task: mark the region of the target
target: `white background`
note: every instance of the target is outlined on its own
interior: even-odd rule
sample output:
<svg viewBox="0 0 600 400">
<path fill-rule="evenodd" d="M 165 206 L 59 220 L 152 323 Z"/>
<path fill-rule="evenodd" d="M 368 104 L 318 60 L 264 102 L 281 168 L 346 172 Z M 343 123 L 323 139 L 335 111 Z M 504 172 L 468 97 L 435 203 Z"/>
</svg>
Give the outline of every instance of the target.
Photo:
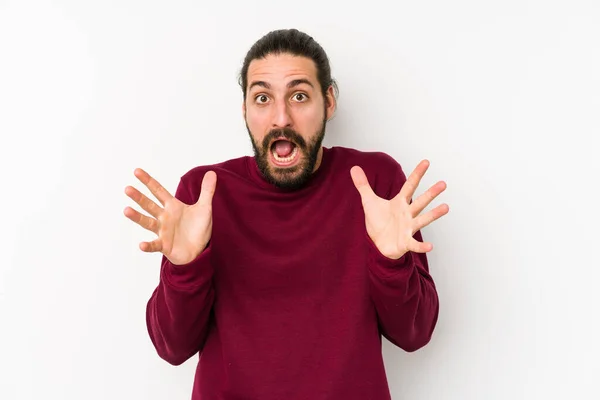
<svg viewBox="0 0 600 400">
<path fill-rule="evenodd" d="M 407 1 L 346 4 L 322 1 L 311 2 L 73 1 L 0 1 L 1 264 L 0 289 L 0 399 L 189 399 L 196 358 L 177 368 L 157 357 L 145 330 L 145 304 L 158 281 L 159 256 L 142 253 L 137 244 L 153 236 L 123 217 L 123 207 L 134 204 L 122 192 L 127 184 L 139 185 L 132 170 L 142 166 L 173 192 L 180 176 L 192 167 L 252 153 L 243 121 L 237 76 L 245 53 L 255 40 L 272 29 L 295 27 L 313 35 L 327 50 L 340 88 L 339 109 L 329 126 L 325 144 L 389 152 L 410 172 L 423 157 L 432 163 L 419 191 L 442 179 L 449 187 L 434 205 L 447 201 L 450 213 L 423 231 L 436 247 L 429 257 L 441 300 L 440 320 L 430 345 L 411 355 L 385 342 L 384 353 L 393 399 L 599 399 L 600 392 L 598 219 L 600 72 L 600 4 L 596 1 Z"/>
</svg>

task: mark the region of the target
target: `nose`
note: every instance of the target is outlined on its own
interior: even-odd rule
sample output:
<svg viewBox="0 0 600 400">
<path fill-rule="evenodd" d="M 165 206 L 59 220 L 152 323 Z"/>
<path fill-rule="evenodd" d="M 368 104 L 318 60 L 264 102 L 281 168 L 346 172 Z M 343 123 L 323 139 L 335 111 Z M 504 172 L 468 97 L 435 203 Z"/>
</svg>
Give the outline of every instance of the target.
<svg viewBox="0 0 600 400">
<path fill-rule="evenodd" d="M 276 104 L 274 108 L 273 124 L 273 128 L 282 128 L 291 127 L 292 121 L 291 114 L 288 105 L 284 100 L 279 100 Z"/>
</svg>

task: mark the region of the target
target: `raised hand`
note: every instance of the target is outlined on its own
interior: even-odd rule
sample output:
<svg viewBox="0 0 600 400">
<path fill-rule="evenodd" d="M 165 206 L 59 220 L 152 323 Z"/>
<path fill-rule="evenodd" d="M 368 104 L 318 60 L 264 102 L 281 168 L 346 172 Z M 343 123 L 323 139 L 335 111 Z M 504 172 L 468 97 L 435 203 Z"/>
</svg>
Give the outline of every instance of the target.
<svg viewBox="0 0 600 400">
<path fill-rule="evenodd" d="M 212 200 L 216 185 L 216 172 L 208 171 L 203 178 L 200 196 L 197 202 L 192 205 L 187 205 L 172 195 L 160 184 L 145 171 L 139 168 L 134 171 L 134 175 L 145 185 L 158 200 L 164 208 L 162 208 L 157 204 L 132 186 L 126 186 L 125 191 L 126 195 L 136 202 L 142 209 L 149 213 L 151 217 L 144 215 L 130 207 L 124 208 L 124 215 L 131 220 L 146 229 L 155 233 L 158 237 L 150 242 L 141 242 L 139 246 L 143 252 L 162 252 L 173 264 L 182 265 L 191 262 L 202 252 L 210 240 L 212 232 Z"/>
<path fill-rule="evenodd" d="M 445 182 L 439 181 L 413 202 L 411 201 L 416 189 L 429 166 L 428 160 L 423 160 L 410 175 L 398 194 L 389 201 L 376 195 L 372 189 L 363 170 L 358 166 L 354 166 L 350 171 L 353 182 L 360 194 L 365 216 L 367 232 L 372 240 L 383 255 L 392 259 L 398 259 L 408 251 L 423 253 L 432 250 L 433 246 L 430 242 L 419 242 L 413 236 L 416 232 L 449 212 L 448 204 L 441 204 L 423 215 L 419 215 L 431 202 L 435 198 L 447 188 Z"/>
</svg>

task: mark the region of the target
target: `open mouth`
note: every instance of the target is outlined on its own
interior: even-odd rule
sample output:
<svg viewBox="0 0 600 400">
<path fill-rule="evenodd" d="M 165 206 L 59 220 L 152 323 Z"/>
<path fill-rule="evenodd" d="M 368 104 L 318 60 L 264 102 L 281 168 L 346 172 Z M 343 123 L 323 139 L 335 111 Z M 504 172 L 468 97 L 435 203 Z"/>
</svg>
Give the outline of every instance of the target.
<svg viewBox="0 0 600 400">
<path fill-rule="evenodd" d="M 270 152 L 273 163 L 279 166 L 290 166 L 294 164 L 299 157 L 300 152 L 298 146 L 292 142 L 285 139 L 275 140 L 271 146 L 271 150 Z"/>
</svg>

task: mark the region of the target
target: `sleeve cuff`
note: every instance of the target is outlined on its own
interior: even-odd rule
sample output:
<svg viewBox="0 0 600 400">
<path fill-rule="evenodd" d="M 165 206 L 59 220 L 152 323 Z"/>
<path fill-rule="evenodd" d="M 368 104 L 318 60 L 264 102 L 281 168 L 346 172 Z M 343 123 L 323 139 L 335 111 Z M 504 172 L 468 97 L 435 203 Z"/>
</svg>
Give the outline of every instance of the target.
<svg viewBox="0 0 600 400">
<path fill-rule="evenodd" d="M 398 259 L 392 259 L 382 254 L 368 234 L 366 234 L 366 237 L 368 249 L 368 264 L 369 268 L 374 274 L 383 279 L 393 278 L 403 274 L 408 274 L 412 271 L 413 259 L 412 253 L 409 251 Z"/>
<path fill-rule="evenodd" d="M 192 289 L 202 285 L 208 280 L 212 279 L 213 272 L 212 265 L 210 261 L 211 255 L 211 248 L 210 244 L 193 260 L 186 264 L 178 265 L 172 264 L 167 258 L 163 256 L 163 261 L 162 276 L 166 283 L 170 286 L 177 289 Z"/>
</svg>

